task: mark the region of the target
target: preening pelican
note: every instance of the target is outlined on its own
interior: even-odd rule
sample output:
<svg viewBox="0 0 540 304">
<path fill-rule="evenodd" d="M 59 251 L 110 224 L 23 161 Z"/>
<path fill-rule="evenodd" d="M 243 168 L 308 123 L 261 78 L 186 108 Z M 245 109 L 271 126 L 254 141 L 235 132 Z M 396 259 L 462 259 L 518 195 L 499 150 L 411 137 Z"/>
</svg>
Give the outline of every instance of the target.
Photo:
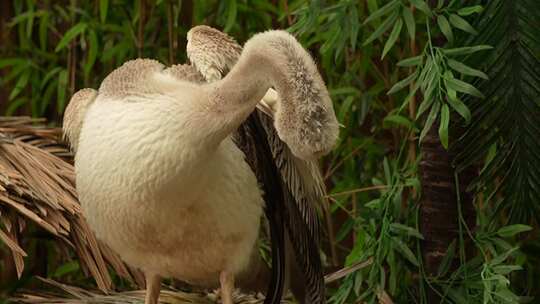
<svg viewBox="0 0 540 304">
<path fill-rule="evenodd" d="M 259 290 L 255 283 L 269 275 L 256 246 L 262 213 L 267 215 L 272 238 L 272 279 L 265 303 L 279 303 L 286 270 L 284 248 L 292 244 L 297 267 L 303 275 L 304 294 L 300 291 L 294 292 L 301 302 L 325 303 L 323 277 L 318 248 L 319 230 L 316 207 L 323 197 L 323 184 L 314 160 L 332 149 L 338 137 L 338 123 L 325 85 L 312 59 L 294 37 L 283 31 L 270 31 L 254 35 L 241 49 L 232 38 L 210 27 L 202 26 L 191 29 L 188 35 L 188 52 L 192 65 L 178 65 L 167 68 L 155 60 L 139 59 L 127 62 L 106 77 L 98 90 L 83 89 L 73 96 L 66 110 L 63 129 L 75 152 L 76 185 L 85 217 L 97 236 L 119 254 L 126 263 L 139 268 L 145 273 L 147 285 L 146 303 L 158 303 L 161 277 L 172 277 L 203 287 L 220 287 L 223 303 L 231 304 L 234 285 Z M 257 105 L 274 118 L 256 109 Z"/>
</svg>

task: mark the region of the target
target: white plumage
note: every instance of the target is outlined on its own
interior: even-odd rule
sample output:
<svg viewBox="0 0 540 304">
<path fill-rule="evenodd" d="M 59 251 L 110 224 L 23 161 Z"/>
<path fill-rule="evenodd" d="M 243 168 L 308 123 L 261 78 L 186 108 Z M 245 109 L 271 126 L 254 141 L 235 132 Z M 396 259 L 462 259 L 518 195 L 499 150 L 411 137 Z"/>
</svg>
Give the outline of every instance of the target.
<svg viewBox="0 0 540 304">
<path fill-rule="evenodd" d="M 112 248 L 129 264 L 142 269 L 147 278 L 147 303 L 156 303 L 160 277 L 173 277 L 198 285 L 209 287 L 221 286 L 224 303 L 232 303 L 231 294 L 235 281 L 248 281 L 263 271 L 256 244 L 264 204 L 256 175 L 246 161 L 244 154 L 232 140 L 231 135 L 249 115 L 270 87 L 274 86 L 280 95 L 276 116 L 276 127 L 280 136 L 298 156 L 311 159 L 330 150 L 337 138 L 337 123 L 327 91 L 310 57 L 294 38 L 285 32 L 273 31 L 257 35 L 247 43 L 240 59 L 225 79 L 204 85 L 192 66 L 179 65 L 167 69 L 157 61 L 140 59 L 128 62 L 107 77 L 97 92 L 88 90 L 75 94 L 66 111 L 64 126 L 66 135 L 76 150 L 75 162 L 77 189 L 85 216 L 98 237 Z"/>
</svg>

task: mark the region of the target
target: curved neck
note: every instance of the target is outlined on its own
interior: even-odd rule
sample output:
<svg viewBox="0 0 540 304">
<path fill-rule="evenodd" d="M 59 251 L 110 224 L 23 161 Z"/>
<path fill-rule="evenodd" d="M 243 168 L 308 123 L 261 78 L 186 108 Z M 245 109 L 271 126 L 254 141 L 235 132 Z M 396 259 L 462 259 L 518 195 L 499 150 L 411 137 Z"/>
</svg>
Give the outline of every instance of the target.
<svg viewBox="0 0 540 304">
<path fill-rule="evenodd" d="M 215 133 L 220 141 L 236 130 L 255 108 L 271 86 L 278 86 L 282 87 L 284 82 L 279 80 L 280 76 L 280 72 L 277 67 L 277 63 L 271 58 L 253 50 L 245 50 L 242 54 L 238 62 L 224 79 L 208 85 L 209 106 L 205 110 L 210 112 Z"/>
</svg>

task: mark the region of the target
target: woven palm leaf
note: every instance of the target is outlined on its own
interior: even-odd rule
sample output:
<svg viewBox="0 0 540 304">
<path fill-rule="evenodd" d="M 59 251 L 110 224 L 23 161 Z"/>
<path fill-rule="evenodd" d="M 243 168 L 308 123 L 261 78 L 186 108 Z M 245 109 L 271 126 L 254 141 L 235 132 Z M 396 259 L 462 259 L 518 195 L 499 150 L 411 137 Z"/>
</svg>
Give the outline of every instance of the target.
<svg viewBox="0 0 540 304">
<path fill-rule="evenodd" d="M 58 246 L 74 250 L 85 273 L 92 276 L 101 290 L 105 291 L 112 289 L 112 281 L 108 271 L 109 266 L 118 274 L 142 285 L 143 279 L 139 273 L 132 271 L 108 248 L 97 241 L 81 214 L 80 204 L 77 199 L 75 188 L 75 177 L 71 154 L 61 140 L 61 129 L 43 126 L 44 121 L 25 117 L 0 117 L 0 241 L 11 251 L 17 274 L 20 277 L 24 269 L 24 258 L 27 254 L 21 242 L 30 222 L 53 236 Z"/>
<path fill-rule="evenodd" d="M 48 285 L 55 287 L 57 291 L 49 291 L 43 292 L 39 291 L 25 292 L 21 292 L 17 297 L 12 300 L 18 303 L 36 304 L 39 303 L 70 304 L 113 304 L 144 303 L 145 291 L 141 290 L 118 292 L 112 292 L 105 294 L 97 290 L 89 290 L 63 284 L 47 279 L 40 279 Z M 216 292 L 207 293 L 195 292 L 185 292 L 177 290 L 173 290 L 167 287 L 163 287 L 160 293 L 159 300 L 161 304 L 175 304 L 194 303 L 207 304 L 220 303 L 220 300 Z M 234 303 L 239 304 L 257 304 L 265 302 L 263 295 L 245 294 L 236 291 L 233 296 Z M 292 303 L 290 295 L 281 302 L 285 304 Z"/>
</svg>

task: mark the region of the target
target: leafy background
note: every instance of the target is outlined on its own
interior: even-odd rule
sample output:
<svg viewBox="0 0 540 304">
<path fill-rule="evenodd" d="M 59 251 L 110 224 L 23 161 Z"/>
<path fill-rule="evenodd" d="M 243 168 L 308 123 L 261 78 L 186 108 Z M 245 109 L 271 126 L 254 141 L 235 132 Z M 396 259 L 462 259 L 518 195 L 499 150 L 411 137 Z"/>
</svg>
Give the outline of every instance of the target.
<svg viewBox="0 0 540 304">
<path fill-rule="evenodd" d="M 70 96 L 81 87 L 96 87 L 107 74 L 127 60 L 138 57 L 152 57 L 166 64 L 185 62 L 185 34 L 193 25 L 206 24 L 222 29 L 244 43 L 253 33 L 273 28 L 286 29 L 293 33 L 314 56 L 331 94 L 339 121 L 343 124 L 339 144 L 321 163 L 328 188 L 329 213 L 325 214 L 326 233 L 324 249 L 328 271 L 351 265 L 345 277 L 329 286 L 329 300 L 334 303 L 540 303 L 540 245 L 538 225 L 540 198 L 540 4 L 537 0 L 447 1 L 402 0 L 256 1 L 239 0 L 207 1 L 138 0 L 58 1 L 13 0 L 1 2 L 0 45 L 0 110 L 5 115 L 28 115 L 48 118 L 51 124 L 58 125 Z M 76 260 L 68 257 L 63 259 L 45 259 L 46 271 L 38 274 L 81 286 L 93 286 L 93 282 L 81 273 Z M 1 282 L 4 296 L 32 284 L 36 266 L 24 273 L 21 281 L 10 277 Z M 118 279 L 117 289 L 129 289 L 131 285 Z M 3 254 L 4 269 L 10 255 Z"/>
</svg>

